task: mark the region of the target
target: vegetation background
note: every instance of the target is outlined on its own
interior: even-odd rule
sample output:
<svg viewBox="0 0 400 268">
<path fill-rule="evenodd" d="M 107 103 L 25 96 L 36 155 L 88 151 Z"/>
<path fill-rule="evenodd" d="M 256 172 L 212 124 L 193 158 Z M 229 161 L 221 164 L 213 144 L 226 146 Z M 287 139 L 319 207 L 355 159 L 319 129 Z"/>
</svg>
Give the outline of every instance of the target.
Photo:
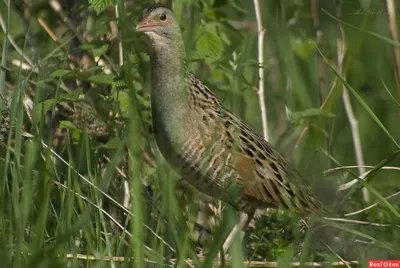
<svg viewBox="0 0 400 268">
<path fill-rule="evenodd" d="M 216 263 L 217 254 L 229 229 L 236 221 L 237 214 L 229 207 L 222 210 L 219 203 L 210 204 L 210 208 L 219 208 L 215 215 L 210 212 L 212 235 L 198 243 L 194 229 L 197 209 L 196 195 L 175 187 L 178 177 L 159 154 L 152 138 L 149 87 L 148 61 L 145 38 L 134 30 L 144 8 L 155 2 L 142 0 L 6 0 L 0 2 L 0 46 L 1 50 L 0 91 L 1 95 L 0 164 L 0 267 L 137 267 L 188 266 L 205 267 L 230 265 L 236 267 L 282 267 L 310 265 L 309 261 L 323 262 L 326 267 L 347 266 L 365 267 L 368 259 L 400 259 L 399 167 L 400 107 L 400 58 L 397 23 L 400 5 L 398 1 L 361 0 L 357 1 L 287 0 L 188 0 L 160 1 L 174 10 L 182 26 L 190 69 L 221 98 L 224 104 L 245 120 L 259 133 L 263 133 L 259 100 L 260 87 L 258 69 L 263 68 L 265 100 L 261 101 L 268 111 L 268 138 L 314 187 L 317 194 L 334 207 L 330 220 L 318 219 L 306 223 L 289 211 L 263 211 L 251 224 L 243 245 L 238 241 L 233 245 L 231 259 Z M 255 7 L 257 2 L 265 31 L 263 65 L 259 64 L 259 38 Z M 336 263 L 341 260 L 356 261 L 352 263 Z"/>
</svg>

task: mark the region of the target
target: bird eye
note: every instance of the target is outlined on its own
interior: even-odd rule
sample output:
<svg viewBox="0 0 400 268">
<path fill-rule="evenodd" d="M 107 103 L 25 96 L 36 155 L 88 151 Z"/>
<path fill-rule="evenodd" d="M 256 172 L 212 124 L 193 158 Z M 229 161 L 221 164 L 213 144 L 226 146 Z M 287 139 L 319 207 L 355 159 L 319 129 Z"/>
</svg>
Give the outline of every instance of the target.
<svg viewBox="0 0 400 268">
<path fill-rule="evenodd" d="M 161 21 L 165 21 L 167 17 L 166 14 L 161 14 L 159 18 Z"/>
</svg>

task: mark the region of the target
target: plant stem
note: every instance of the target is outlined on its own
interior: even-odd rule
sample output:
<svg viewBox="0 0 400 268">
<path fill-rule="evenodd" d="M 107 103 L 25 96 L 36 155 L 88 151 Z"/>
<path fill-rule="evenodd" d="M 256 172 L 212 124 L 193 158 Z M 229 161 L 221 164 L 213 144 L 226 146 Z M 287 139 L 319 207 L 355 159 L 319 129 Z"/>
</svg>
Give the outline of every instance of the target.
<svg viewBox="0 0 400 268">
<path fill-rule="evenodd" d="M 264 53 L 263 49 L 264 45 L 264 38 L 265 30 L 262 23 L 262 17 L 260 7 L 259 0 L 254 0 L 254 6 L 256 15 L 258 34 L 258 69 L 259 81 L 258 94 L 262 120 L 263 132 L 264 139 L 268 141 L 268 132 L 267 115 L 267 111 L 265 103 L 264 80 Z"/>
</svg>

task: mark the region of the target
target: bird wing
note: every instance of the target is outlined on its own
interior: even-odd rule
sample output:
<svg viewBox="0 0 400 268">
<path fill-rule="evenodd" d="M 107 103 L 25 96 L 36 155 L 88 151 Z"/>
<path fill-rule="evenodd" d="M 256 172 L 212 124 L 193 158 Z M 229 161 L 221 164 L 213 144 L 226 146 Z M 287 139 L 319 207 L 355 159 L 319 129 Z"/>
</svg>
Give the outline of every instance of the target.
<svg viewBox="0 0 400 268">
<path fill-rule="evenodd" d="M 224 107 L 227 120 L 231 122 L 231 132 L 238 133 L 235 140 L 237 146 L 232 147 L 235 151 L 237 157 L 234 164 L 241 178 L 236 182 L 242 186 L 245 194 L 268 203 L 276 205 L 281 205 L 300 212 L 318 211 L 320 208 L 320 203 L 315 197 L 308 184 L 267 141 L 260 136 L 254 131 L 243 121 L 228 111 Z M 252 172 L 246 171 L 246 167 L 250 168 Z M 248 162 L 247 166 L 242 165 L 243 162 Z"/>
<path fill-rule="evenodd" d="M 187 176 L 194 178 L 191 183 L 204 192 L 212 196 L 226 195 L 227 189 L 232 185 L 237 185 L 244 196 L 257 206 L 275 206 L 282 205 L 302 213 L 319 210 L 320 204 L 306 183 L 301 177 L 279 154 L 272 146 L 254 131 L 243 121 L 230 112 L 206 86 L 193 76 L 189 76 L 190 125 L 195 125 L 197 131 L 191 132 L 183 149 L 183 158 L 187 167 Z M 199 177 L 206 177 L 208 180 L 200 180 Z"/>
</svg>

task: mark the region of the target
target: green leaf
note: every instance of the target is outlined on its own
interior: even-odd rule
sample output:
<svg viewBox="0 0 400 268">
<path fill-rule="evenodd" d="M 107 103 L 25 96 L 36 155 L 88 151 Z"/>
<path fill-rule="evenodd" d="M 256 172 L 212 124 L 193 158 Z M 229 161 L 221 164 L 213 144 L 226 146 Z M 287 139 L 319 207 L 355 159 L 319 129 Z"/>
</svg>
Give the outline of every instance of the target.
<svg viewBox="0 0 400 268">
<path fill-rule="evenodd" d="M 56 99 L 49 99 L 35 105 L 33 109 L 32 115 L 33 119 L 33 124 L 34 124 L 38 123 L 41 118 L 56 104 Z"/>
<path fill-rule="evenodd" d="M 113 79 L 112 84 L 112 89 L 115 91 L 121 91 L 127 89 L 127 86 L 125 82 L 122 77 L 117 77 Z"/>
<path fill-rule="evenodd" d="M 197 52 L 199 55 L 199 57 L 219 57 L 223 50 L 223 44 L 221 40 L 217 34 L 216 35 L 215 27 L 205 27 L 202 32 L 201 30 L 197 39 Z"/>
<path fill-rule="evenodd" d="M 131 102 L 128 93 L 124 91 L 118 91 L 113 94 L 113 96 L 119 103 L 121 111 L 124 115 L 128 114 L 129 110 L 131 106 Z"/>
<path fill-rule="evenodd" d="M 53 78 L 71 79 L 86 80 L 87 80 L 90 75 L 92 74 L 93 70 L 79 71 L 77 69 L 71 70 L 59 69 L 61 70 L 57 70 L 50 74 L 50 77 Z M 50 81 L 52 80 L 47 80 Z"/>
<path fill-rule="evenodd" d="M 113 3 L 113 1 L 111 0 L 89 0 L 89 2 L 93 7 L 96 10 L 97 14 L 101 13 L 106 7 L 108 5 Z"/>
<path fill-rule="evenodd" d="M 57 98 L 58 101 L 76 101 L 80 100 L 80 96 L 82 93 L 82 88 L 78 88 L 73 91 L 71 91 L 67 93 L 59 95 Z"/>
<path fill-rule="evenodd" d="M 98 84 L 100 84 L 111 85 L 113 82 L 113 75 L 105 74 L 100 74 L 98 75 L 93 75 L 89 77 L 88 76 L 88 81 Z"/>
<path fill-rule="evenodd" d="M 113 138 L 107 142 L 103 144 L 99 145 L 103 148 L 108 149 L 115 149 L 119 148 L 120 144 L 121 144 L 121 140 L 119 138 L 115 137 Z"/>
<path fill-rule="evenodd" d="M 76 71 L 71 70 L 67 70 L 61 69 L 55 71 L 50 74 L 50 77 L 55 78 L 59 77 L 68 78 L 74 78 L 76 73 Z"/>
<path fill-rule="evenodd" d="M 91 51 L 95 57 L 103 55 L 106 53 L 109 47 L 109 45 L 104 41 L 99 40 L 95 40 L 81 45 L 80 48 L 83 50 Z"/>
<path fill-rule="evenodd" d="M 315 54 L 315 41 L 311 39 L 303 40 L 302 40 L 298 38 L 291 38 L 291 46 L 296 55 L 306 61 L 310 60 L 311 56 Z"/>
<path fill-rule="evenodd" d="M 313 108 L 307 109 L 303 111 L 298 112 L 294 112 L 290 111 L 286 106 L 286 111 L 288 119 L 293 122 L 296 123 L 304 123 L 304 121 L 309 121 L 323 117 L 323 118 L 334 117 L 335 115 L 331 113 L 320 108 Z"/>
<path fill-rule="evenodd" d="M 62 120 L 64 121 L 60 121 L 59 126 L 61 128 L 70 129 L 77 130 L 78 128 L 70 121 Z"/>
</svg>

